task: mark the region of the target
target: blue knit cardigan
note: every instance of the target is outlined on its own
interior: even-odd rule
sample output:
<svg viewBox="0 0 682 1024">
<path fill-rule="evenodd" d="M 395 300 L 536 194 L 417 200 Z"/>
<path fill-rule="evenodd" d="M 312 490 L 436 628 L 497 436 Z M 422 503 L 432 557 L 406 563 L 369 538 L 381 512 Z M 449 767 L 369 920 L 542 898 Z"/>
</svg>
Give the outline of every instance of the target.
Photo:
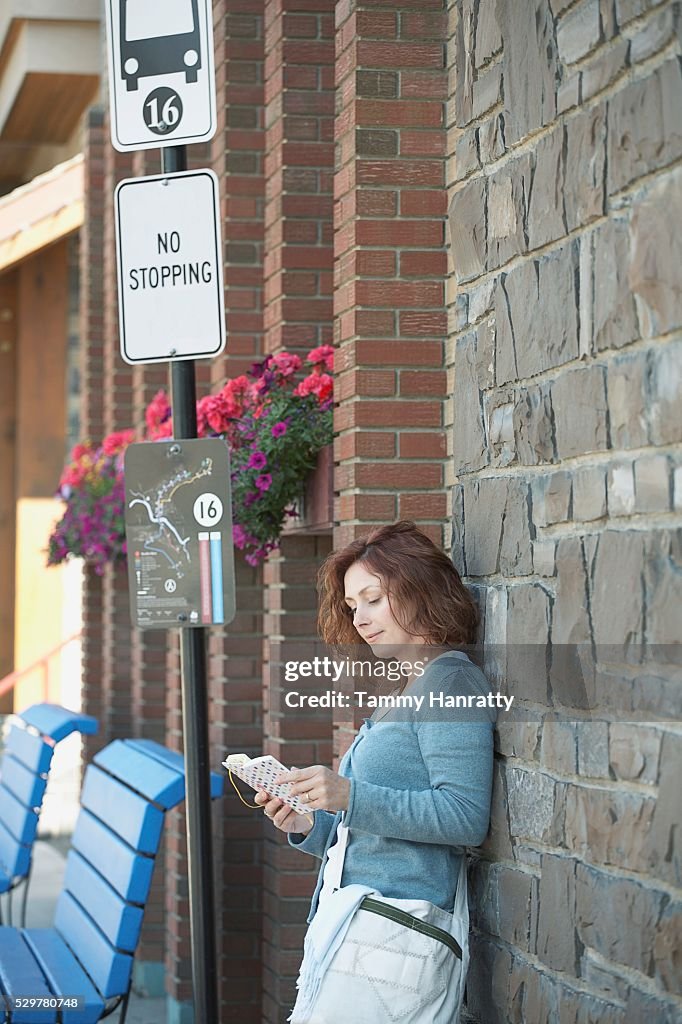
<svg viewBox="0 0 682 1024">
<path fill-rule="evenodd" d="M 350 830 L 341 885 L 360 884 L 373 886 L 385 897 L 425 899 L 444 909 L 452 910 L 463 848 L 481 844 L 488 832 L 492 781 L 494 710 L 475 707 L 453 711 L 429 709 L 430 694 L 487 696 L 491 688 L 482 672 L 460 651 L 448 651 L 429 664 L 423 676 L 411 684 L 405 692 L 426 697 L 420 713 L 395 709 L 377 722 L 367 718 L 340 764 L 339 773 L 351 780 L 348 810 L 336 814 L 316 810 L 313 827 L 307 835 L 290 833 L 289 844 L 322 860 L 308 918 L 310 923 L 316 911 L 327 853 L 335 841 L 338 823 L 342 821 Z"/>
</svg>

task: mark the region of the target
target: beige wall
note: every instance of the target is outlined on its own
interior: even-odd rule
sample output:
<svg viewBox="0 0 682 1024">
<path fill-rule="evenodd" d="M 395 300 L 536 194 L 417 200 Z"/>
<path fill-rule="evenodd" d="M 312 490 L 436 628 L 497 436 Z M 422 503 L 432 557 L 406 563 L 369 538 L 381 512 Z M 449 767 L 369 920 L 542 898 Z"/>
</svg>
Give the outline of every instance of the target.
<svg viewBox="0 0 682 1024">
<path fill-rule="evenodd" d="M 14 273 L 4 278 L 8 295 L 13 285 L 16 314 L 16 352 L 14 380 L 0 384 L 9 394 L 8 408 L 14 407 L 13 417 L 4 412 L 14 442 L 6 443 L 7 464 L 3 458 L 3 500 L 7 510 L 2 539 L 15 537 L 6 550 L 14 550 L 14 573 L 8 565 L 6 579 L 13 579 L 13 593 L 6 583 L 2 599 L 5 644 L 9 647 L 13 628 L 13 665 L 7 657 L 6 672 L 30 666 L 78 629 L 67 621 L 67 608 L 79 607 L 80 579 L 66 569 L 45 567 L 48 538 L 54 522 L 61 514 L 61 504 L 53 498 L 65 457 L 66 413 L 66 376 L 68 273 L 67 241 L 61 241 L 21 263 Z M 50 660 L 50 690 L 46 693 L 43 671 L 33 672 L 20 679 L 15 688 L 13 704 L 15 711 L 47 696 L 53 700 L 62 700 L 60 656 Z"/>
<path fill-rule="evenodd" d="M 15 507 L 14 483 L 15 475 L 15 436 L 16 397 L 15 390 L 16 368 L 16 307 L 17 273 L 9 273 L 0 278 L 0 679 L 12 671 L 14 663 L 14 607 Z M 11 694 L 4 698 L 0 697 L 0 713 L 5 712 L 11 708 Z"/>
</svg>

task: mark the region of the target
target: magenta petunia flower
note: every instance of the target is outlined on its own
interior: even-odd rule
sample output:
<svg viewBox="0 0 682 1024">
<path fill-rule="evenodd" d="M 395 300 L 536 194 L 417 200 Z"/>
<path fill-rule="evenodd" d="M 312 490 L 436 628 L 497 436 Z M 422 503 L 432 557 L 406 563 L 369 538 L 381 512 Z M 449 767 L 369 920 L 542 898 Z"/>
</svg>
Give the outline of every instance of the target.
<svg viewBox="0 0 682 1024">
<path fill-rule="evenodd" d="M 280 421 L 272 427 L 271 433 L 273 437 L 276 438 L 282 437 L 287 431 L 287 423 L 284 421 Z"/>
<path fill-rule="evenodd" d="M 263 452 L 259 451 L 255 451 L 251 455 L 247 464 L 247 468 L 260 469 L 265 467 L 267 463 L 267 459 Z"/>
<path fill-rule="evenodd" d="M 255 538 L 239 524 L 235 523 L 233 526 L 233 541 L 235 546 L 241 550 L 243 550 L 247 545 L 255 542 Z"/>
<path fill-rule="evenodd" d="M 259 491 L 263 492 L 268 491 L 272 483 L 272 475 L 269 473 L 259 475 L 256 479 L 255 485 Z"/>
</svg>

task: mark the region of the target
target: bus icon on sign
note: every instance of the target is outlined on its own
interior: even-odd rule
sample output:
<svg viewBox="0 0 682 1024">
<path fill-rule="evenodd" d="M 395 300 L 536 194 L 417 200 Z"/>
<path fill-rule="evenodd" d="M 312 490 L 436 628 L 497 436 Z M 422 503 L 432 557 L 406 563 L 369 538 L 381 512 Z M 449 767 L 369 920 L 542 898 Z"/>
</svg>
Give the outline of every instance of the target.
<svg viewBox="0 0 682 1024">
<path fill-rule="evenodd" d="M 151 0 L 120 0 L 120 66 L 128 91 L 136 91 L 141 78 L 184 72 L 186 83 L 195 83 L 201 64 L 201 52 L 197 0 L 167 0 L 161 5 Z"/>
</svg>

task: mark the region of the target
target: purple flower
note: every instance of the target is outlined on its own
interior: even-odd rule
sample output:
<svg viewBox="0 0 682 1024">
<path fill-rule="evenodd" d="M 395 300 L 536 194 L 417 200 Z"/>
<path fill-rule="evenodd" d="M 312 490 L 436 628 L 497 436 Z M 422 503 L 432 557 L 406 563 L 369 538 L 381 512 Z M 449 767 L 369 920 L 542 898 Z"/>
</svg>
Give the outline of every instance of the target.
<svg viewBox="0 0 682 1024">
<path fill-rule="evenodd" d="M 235 523 L 233 526 L 233 541 L 235 546 L 241 550 L 243 550 L 246 545 L 254 542 L 254 538 L 239 524 Z"/>
<path fill-rule="evenodd" d="M 244 503 L 245 507 L 249 507 L 257 500 L 259 496 L 259 492 L 250 492 L 245 495 L 244 499 Z"/>
<path fill-rule="evenodd" d="M 274 438 L 278 438 L 282 436 L 286 433 L 287 429 L 287 423 L 284 421 L 280 421 L 272 427 L 271 433 Z"/>
<path fill-rule="evenodd" d="M 259 451 L 255 451 L 251 455 L 247 464 L 247 468 L 260 469 L 264 468 L 267 463 L 267 459 L 263 452 Z"/>
<path fill-rule="evenodd" d="M 272 483 L 272 475 L 269 473 L 259 475 L 256 479 L 255 485 L 259 491 L 263 492 L 268 491 Z"/>
</svg>

